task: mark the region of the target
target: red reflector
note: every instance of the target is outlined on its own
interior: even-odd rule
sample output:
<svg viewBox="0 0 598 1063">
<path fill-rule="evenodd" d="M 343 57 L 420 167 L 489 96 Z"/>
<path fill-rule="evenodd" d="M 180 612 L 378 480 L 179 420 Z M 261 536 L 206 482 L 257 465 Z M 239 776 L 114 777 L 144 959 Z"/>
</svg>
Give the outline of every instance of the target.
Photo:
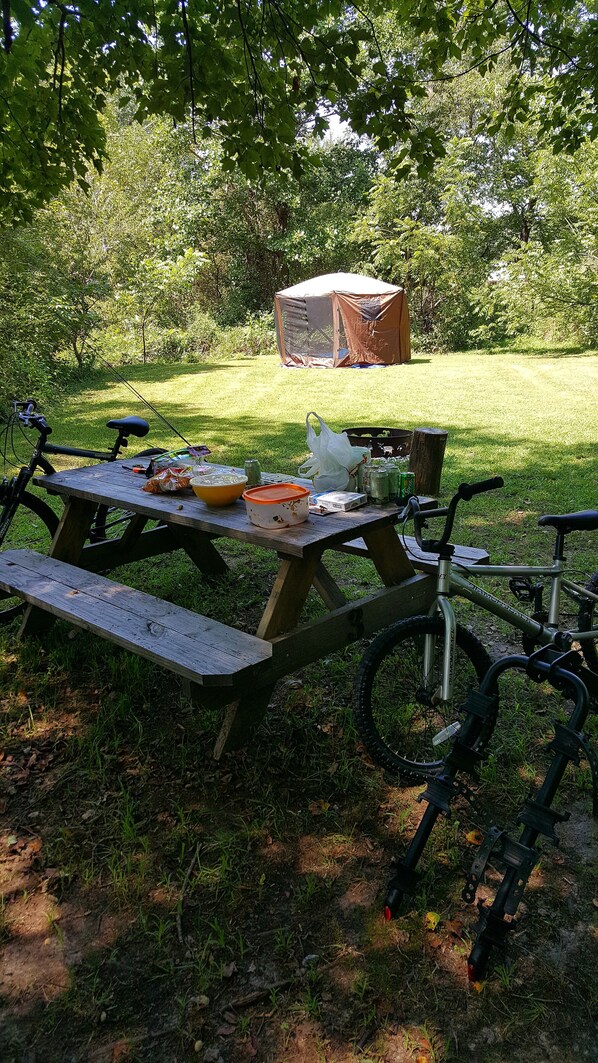
<svg viewBox="0 0 598 1063">
<path fill-rule="evenodd" d="M 473 982 L 478 980 L 476 976 L 476 968 L 472 963 L 468 963 L 467 968 L 467 973 L 469 981 Z"/>
<path fill-rule="evenodd" d="M 384 917 L 386 921 L 390 921 L 392 918 L 392 914 L 391 910 L 389 906 L 385 906 L 384 911 Z"/>
</svg>

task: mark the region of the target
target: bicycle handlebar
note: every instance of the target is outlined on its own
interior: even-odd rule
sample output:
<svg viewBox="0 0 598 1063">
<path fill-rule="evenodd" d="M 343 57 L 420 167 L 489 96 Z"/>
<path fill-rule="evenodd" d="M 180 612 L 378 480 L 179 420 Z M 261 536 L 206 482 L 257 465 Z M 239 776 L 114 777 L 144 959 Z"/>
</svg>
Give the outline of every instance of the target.
<svg viewBox="0 0 598 1063">
<path fill-rule="evenodd" d="M 403 513 L 403 520 L 408 519 L 409 515 L 413 514 L 415 538 L 418 545 L 423 552 L 440 553 L 448 544 L 453 526 L 457 504 L 461 500 L 468 501 L 476 495 L 500 488 L 504 486 L 504 480 L 499 475 L 473 484 L 462 483 L 446 507 L 421 511 L 417 497 L 413 496 L 409 499 Z M 428 525 L 426 520 L 437 517 L 446 517 L 444 529 L 439 539 L 422 539 L 421 530 Z"/>
<path fill-rule="evenodd" d="M 459 498 L 465 501 L 469 501 L 476 495 L 500 488 L 504 487 L 504 481 L 502 477 L 498 476 L 472 484 L 464 483 L 459 486 L 458 491 Z"/>
</svg>

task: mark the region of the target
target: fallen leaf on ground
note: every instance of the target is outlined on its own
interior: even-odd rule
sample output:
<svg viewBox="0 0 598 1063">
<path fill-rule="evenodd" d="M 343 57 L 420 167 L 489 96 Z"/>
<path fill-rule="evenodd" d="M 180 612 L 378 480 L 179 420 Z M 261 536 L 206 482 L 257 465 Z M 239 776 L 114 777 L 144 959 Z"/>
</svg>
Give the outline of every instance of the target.
<svg viewBox="0 0 598 1063">
<path fill-rule="evenodd" d="M 424 920 L 424 925 L 426 929 L 431 931 L 435 930 L 441 921 L 441 917 L 438 913 L 431 911 L 426 913 Z"/>
<path fill-rule="evenodd" d="M 463 933 L 463 924 L 456 920 L 449 920 L 444 923 L 445 929 L 451 934 L 456 937 L 462 937 Z"/>
<path fill-rule="evenodd" d="M 472 845 L 479 845 L 483 842 L 484 838 L 483 834 L 479 830 L 475 830 L 475 829 L 468 832 L 465 836 L 467 842 Z"/>
</svg>

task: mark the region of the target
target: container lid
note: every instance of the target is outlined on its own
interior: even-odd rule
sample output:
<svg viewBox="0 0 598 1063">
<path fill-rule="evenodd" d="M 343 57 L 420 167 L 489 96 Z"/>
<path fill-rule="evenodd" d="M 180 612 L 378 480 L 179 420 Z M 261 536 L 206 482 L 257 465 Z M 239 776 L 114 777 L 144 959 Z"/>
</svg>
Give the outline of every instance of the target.
<svg viewBox="0 0 598 1063">
<path fill-rule="evenodd" d="M 289 483 L 277 483 L 277 484 L 254 487 L 247 489 L 243 494 L 243 498 L 254 503 L 267 504 L 286 502 L 296 500 L 310 494 L 309 489 L 300 485 Z"/>
</svg>

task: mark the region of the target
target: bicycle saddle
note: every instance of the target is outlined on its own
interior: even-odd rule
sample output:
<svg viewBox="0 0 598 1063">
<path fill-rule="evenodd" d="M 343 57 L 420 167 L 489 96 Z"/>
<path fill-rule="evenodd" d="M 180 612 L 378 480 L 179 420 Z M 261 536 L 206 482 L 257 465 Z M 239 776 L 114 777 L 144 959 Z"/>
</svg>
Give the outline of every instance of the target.
<svg viewBox="0 0 598 1063">
<path fill-rule="evenodd" d="M 540 518 L 538 522 L 539 526 L 552 526 L 561 534 L 566 534 L 575 530 L 584 530 L 589 531 L 598 529 L 598 511 L 594 510 L 587 510 L 575 513 L 562 515 L 545 515 Z"/>
<path fill-rule="evenodd" d="M 119 419 L 113 419 L 107 422 L 107 428 L 118 430 L 123 436 L 132 435 L 138 437 L 144 437 L 149 431 L 149 425 L 147 421 L 134 415 Z"/>
</svg>

